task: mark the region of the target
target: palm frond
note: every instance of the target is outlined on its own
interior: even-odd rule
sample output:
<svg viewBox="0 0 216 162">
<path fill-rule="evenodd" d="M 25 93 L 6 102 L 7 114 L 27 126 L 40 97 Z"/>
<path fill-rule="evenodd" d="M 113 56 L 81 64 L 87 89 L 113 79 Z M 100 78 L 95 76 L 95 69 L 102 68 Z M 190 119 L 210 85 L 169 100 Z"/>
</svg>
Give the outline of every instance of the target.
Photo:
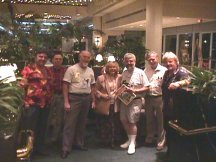
<svg viewBox="0 0 216 162">
<path fill-rule="evenodd" d="M 194 66 L 191 70 L 194 76 L 194 78 L 192 78 L 192 83 L 191 83 L 196 92 L 207 95 L 209 97 L 216 97 L 216 75 L 215 71 L 211 71 L 205 70 L 201 68 L 195 67 Z"/>
<path fill-rule="evenodd" d="M 0 121 L 3 122 L 16 120 L 16 119 L 19 115 L 21 112 L 21 106 L 23 105 L 24 91 L 24 90 L 15 83 L 4 83 L 1 79 L 0 81 Z"/>
</svg>

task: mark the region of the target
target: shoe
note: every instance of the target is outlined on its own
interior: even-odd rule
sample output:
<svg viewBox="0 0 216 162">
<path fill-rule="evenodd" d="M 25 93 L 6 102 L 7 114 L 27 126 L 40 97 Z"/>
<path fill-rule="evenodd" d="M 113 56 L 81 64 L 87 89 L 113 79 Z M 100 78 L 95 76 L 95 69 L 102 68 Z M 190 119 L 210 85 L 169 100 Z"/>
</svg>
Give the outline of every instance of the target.
<svg viewBox="0 0 216 162">
<path fill-rule="evenodd" d="M 77 150 L 86 151 L 88 151 L 88 148 L 86 146 L 74 145 L 73 148 Z"/>
<path fill-rule="evenodd" d="M 159 151 L 161 151 L 165 149 L 165 144 L 157 144 L 156 150 Z"/>
<path fill-rule="evenodd" d="M 130 143 L 128 142 L 130 141 L 126 141 L 125 143 L 120 145 L 121 148 L 123 149 L 127 149 L 128 148 Z"/>
<path fill-rule="evenodd" d="M 69 154 L 69 152 L 67 151 L 62 151 L 61 156 L 62 159 L 68 158 L 67 157 Z"/>
<path fill-rule="evenodd" d="M 157 144 L 156 150 L 158 151 L 162 151 L 165 147 L 165 139 L 163 140 Z"/>
<path fill-rule="evenodd" d="M 130 144 L 128 148 L 128 152 L 126 152 L 130 155 L 134 154 L 135 152 L 135 144 L 131 143 L 133 144 Z"/>
</svg>

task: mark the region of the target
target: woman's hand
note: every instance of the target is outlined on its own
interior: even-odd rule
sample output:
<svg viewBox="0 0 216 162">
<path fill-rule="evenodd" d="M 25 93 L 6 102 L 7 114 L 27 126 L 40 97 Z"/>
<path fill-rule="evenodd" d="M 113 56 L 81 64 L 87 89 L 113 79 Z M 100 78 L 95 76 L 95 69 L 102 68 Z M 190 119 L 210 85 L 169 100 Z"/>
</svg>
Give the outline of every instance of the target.
<svg viewBox="0 0 216 162">
<path fill-rule="evenodd" d="M 92 101 L 91 107 L 93 108 L 91 109 L 95 109 L 96 105 L 95 107 L 95 101 Z"/>
<path fill-rule="evenodd" d="M 135 89 L 131 87 L 127 87 L 126 89 L 126 93 L 127 92 L 133 93 L 135 90 Z"/>
<path fill-rule="evenodd" d="M 108 100 L 112 98 L 107 94 L 102 94 L 101 96 L 102 98 Z"/>
</svg>

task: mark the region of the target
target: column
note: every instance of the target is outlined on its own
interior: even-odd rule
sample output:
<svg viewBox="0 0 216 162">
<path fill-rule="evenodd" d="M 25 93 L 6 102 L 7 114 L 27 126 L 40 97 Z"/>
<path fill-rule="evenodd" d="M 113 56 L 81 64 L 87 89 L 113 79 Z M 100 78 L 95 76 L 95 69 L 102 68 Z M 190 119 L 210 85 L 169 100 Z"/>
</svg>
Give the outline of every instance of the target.
<svg viewBox="0 0 216 162">
<path fill-rule="evenodd" d="M 160 54 L 161 54 L 162 50 L 162 28 L 163 4 L 163 0 L 146 0 L 146 48 L 150 50 L 152 50 Z"/>
</svg>

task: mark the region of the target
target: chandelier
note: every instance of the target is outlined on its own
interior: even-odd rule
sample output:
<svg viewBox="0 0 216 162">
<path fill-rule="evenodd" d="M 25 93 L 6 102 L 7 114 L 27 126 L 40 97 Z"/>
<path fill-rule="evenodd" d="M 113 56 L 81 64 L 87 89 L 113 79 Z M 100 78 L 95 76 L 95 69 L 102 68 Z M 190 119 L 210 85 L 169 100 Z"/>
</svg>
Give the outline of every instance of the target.
<svg viewBox="0 0 216 162">
<path fill-rule="evenodd" d="M 2 3 L 6 3 L 10 2 L 12 4 L 37 4 L 52 5 L 59 5 L 74 6 L 86 6 L 94 0 L 1 0 L 0 2 Z"/>
</svg>

